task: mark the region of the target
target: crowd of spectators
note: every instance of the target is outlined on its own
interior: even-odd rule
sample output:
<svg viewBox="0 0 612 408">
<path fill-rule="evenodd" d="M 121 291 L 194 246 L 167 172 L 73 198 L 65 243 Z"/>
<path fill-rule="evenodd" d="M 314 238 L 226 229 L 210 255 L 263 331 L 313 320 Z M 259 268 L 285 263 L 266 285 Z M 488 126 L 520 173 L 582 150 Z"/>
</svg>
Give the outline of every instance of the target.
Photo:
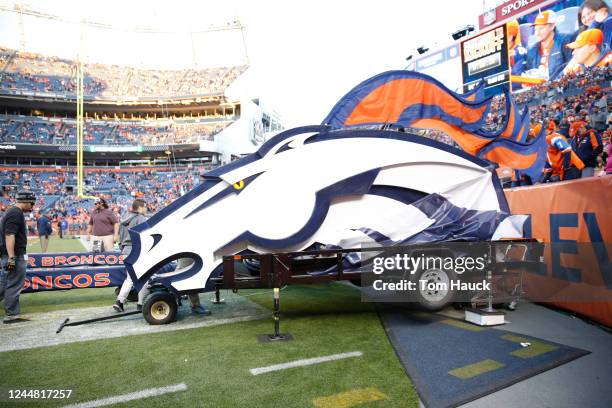
<svg viewBox="0 0 612 408">
<path fill-rule="evenodd" d="M 612 79 L 612 67 L 610 65 L 602 67 L 588 67 L 577 73 L 570 73 L 555 81 L 546 82 L 540 85 L 535 86 L 514 94 L 515 102 L 520 106 L 527 106 L 540 105 L 548 102 L 557 100 L 561 97 L 579 95 L 589 88 L 597 86 L 601 88 L 609 87 L 610 82 Z M 603 86 L 600 84 L 608 84 Z"/>
<path fill-rule="evenodd" d="M 0 169 L 0 181 L 3 187 L 0 191 L 0 214 L 13 202 L 17 190 L 26 189 L 35 192 L 37 196 L 36 208 L 32 218 L 27 221 L 31 233 L 35 234 L 36 218 L 44 213 L 52 220 L 54 229 L 58 232 L 60 223 L 64 220 L 66 227 L 64 234 L 85 234 L 94 199 L 78 199 L 75 194 L 75 178 L 73 173 L 67 173 L 63 170 L 46 168 L 36 171 L 29 169 Z M 197 167 L 192 169 L 182 168 L 172 171 L 150 168 L 126 171 L 110 171 L 106 169 L 90 170 L 86 171 L 85 188 L 90 194 L 106 199 L 112 211 L 120 216 L 126 212 L 132 200 L 137 197 L 145 200 L 149 213 L 154 213 L 165 207 L 200 183 L 200 174 L 211 168 Z"/>
<path fill-rule="evenodd" d="M 142 98 L 190 96 L 220 94 L 246 70 L 247 66 L 221 67 L 217 68 L 176 70 L 154 70 L 114 65 L 94 64 L 83 64 L 85 97 L 92 97 L 118 100 L 135 97 Z M 39 54 L 22 52 L 0 47 L 0 92 L 11 93 L 30 92 L 60 94 L 76 94 L 77 62 Z"/>
<path fill-rule="evenodd" d="M 513 94 L 513 101 L 520 112 L 529 111 L 531 121 L 528 142 L 538 135 L 543 126 L 547 136 L 548 150 L 546 169 L 539 180 L 527 180 L 526 176 L 510 169 L 500 174 L 502 181 L 507 181 L 507 186 L 519 186 L 542 182 L 552 182 L 593 175 L 612 174 L 612 146 L 609 141 L 612 134 L 612 99 L 610 98 L 612 78 L 612 67 L 608 65 L 600 67 L 585 67 L 582 71 L 565 75 L 561 79 L 524 89 Z M 506 123 L 506 100 L 504 95 L 493 98 L 490 111 L 486 118 L 484 129 L 492 132 L 499 131 Z M 452 139 L 443 132 L 435 130 L 411 129 L 413 133 L 451 145 L 457 146 Z M 557 162 L 550 157 L 560 154 Z M 512 174 L 512 177 L 505 180 L 504 174 Z M 564 153 L 558 153 L 562 145 Z M 551 173 L 556 175 L 550 178 Z"/>
<path fill-rule="evenodd" d="M 84 132 L 84 143 L 94 145 L 98 144 L 111 145 L 155 145 L 197 143 L 202 140 L 213 140 L 214 136 L 233 122 L 220 117 L 218 121 L 214 120 L 201 123 L 196 122 L 183 124 L 175 123 L 160 125 L 150 122 L 141 124 L 121 122 L 100 122 L 92 123 L 86 120 Z M 27 119 L 0 115 L 0 143 L 58 144 L 76 144 L 76 124 L 74 120 L 66 120 L 30 117 Z"/>
<path fill-rule="evenodd" d="M 549 182 L 612 173 L 612 161 L 609 157 L 611 148 L 610 139 L 612 132 L 612 100 L 609 96 L 612 77 L 612 67 L 608 66 L 599 67 L 587 67 L 578 73 L 570 73 L 557 80 L 534 87 L 515 96 L 515 101 L 519 107 L 529 109 L 532 122 L 532 138 L 542 126 L 546 127 L 548 149 L 546 169 L 540 180 L 528 180 L 524 175 L 514 174 L 512 186 L 518 186 L 541 182 Z"/>
</svg>

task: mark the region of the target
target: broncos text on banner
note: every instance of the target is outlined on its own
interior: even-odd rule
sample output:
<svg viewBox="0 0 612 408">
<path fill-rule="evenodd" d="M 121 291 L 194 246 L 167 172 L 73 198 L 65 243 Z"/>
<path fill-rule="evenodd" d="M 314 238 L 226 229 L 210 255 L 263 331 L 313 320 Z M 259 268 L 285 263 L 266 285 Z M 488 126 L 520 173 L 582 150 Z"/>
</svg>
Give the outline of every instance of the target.
<svg viewBox="0 0 612 408">
<path fill-rule="evenodd" d="M 502 166 L 513 168 L 536 179 L 540 176 L 545 162 L 546 142 L 544 137 L 538 137 L 527 144 L 526 140 L 530 122 L 528 112 L 520 114 L 508 89 L 504 89 L 506 114 L 504 123 L 500 130 L 493 132 L 485 128 L 486 118 L 491 109 L 492 98 L 482 99 L 480 88 L 466 95 L 461 95 L 451 91 L 432 77 L 412 71 L 389 71 L 373 77 L 361 83 L 344 96 L 333 108 L 322 123 L 336 129 L 357 126 L 383 124 L 393 124 L 398 126 L 440 130 L 446 133 L 464 150 L 471 154 L 483 157 Z M 485 153 L 480 150 L 491 144 Z"/>
<path fill-rule="evenodd" d="M 118 286 L 122 284 L 126 277 L 126 271 L 124 266 L 104 266 L 106 267 L 82 268 L 75 267 L 61 268 L 43 268 L 27 269 L 26 274 L 23 291 L 25 293 L 43 291 L 62 290 L 82 288 L 94 288 L 114 286 Z"/>
<path fill-rule="evenodd" d="M 92 253 L 43 253 L 45 254 L 34 253 L 28 255 L 28 268 L 72 267 L 95 266 L 108 266 L 123 265 L 123 256 L 119 251 L 114 252 Z"/>
</svg>

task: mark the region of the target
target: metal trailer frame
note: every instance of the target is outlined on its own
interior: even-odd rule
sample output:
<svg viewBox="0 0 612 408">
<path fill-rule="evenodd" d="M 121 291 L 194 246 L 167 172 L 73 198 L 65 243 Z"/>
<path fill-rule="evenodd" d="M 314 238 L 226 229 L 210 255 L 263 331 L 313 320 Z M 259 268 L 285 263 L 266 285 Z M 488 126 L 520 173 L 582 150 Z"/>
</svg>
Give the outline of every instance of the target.
<svg viewBox="0 0 612 408">
<path fill-rule="evenodd" d="M 420 253 L 430 251 L 453 251 L 444 247 L 443 243 L 437 242 L 400 246 L 342 249 L 315 250 L 291 252 L 233 255 L 223 257 L 223 276 L 209 279 L 214 283 L 215 291 L 214 305 L 224 303 L 220 296 L 220 289 L 230 289 L 235 292 L 241 289 L 253 289 L 262 288 L 273 289 L 274 297 L 274 334 L 258 336 L 261 341 L 291 340 L 291 334 L 281 334 L 279 329 L 280 319 L 280 288 L 287 285 L 298 284 L 313 284 L 344 281 L 361 282 L 362 272 L 354 272 L 344 271 L 343 256 L 349 253 L 374 252 L 383 253 L 390 251 L 412 250 Z M 541 249 L 544 246 L 534 239 L 510 239 L 489 242 L 489 251 L 487 277 L 490 281 L 501 274 L 508 276 L 515 274 L 520 277 L 518 285 L 512 289 L 511 298 L 515 300 L 522 295 L 522 272 L 515 272 L 511 270 L 532 267 L 541 267 L 543 261 Z M 499 244 L 523 244 L 523 260 L 507 262 L 496 262 L 492 247 Z M 260 259 L 259 276 L 237 276 L 235 268 L 236 262 L 250 259 Z M 70 323 L 67 318 L 59 327 L 57 334 L 66 326 L 74 326 L 122 317 L 141 312 L 130 312 Z M 175 298 L 176 305 L 180 305 L 181 296 L 193 292 L 177 293 L 158 287 L 158 289 Z M 336 265 L 335 270 L 323 273 L 309 274 L 304 272 L 311 270 L 321 270 L 322 266 L 331 267 Z M 486 302 L 491 309 L 494 300 L 492 292 L 480 297 L 480 301 Z M 529 243 L 538 245 L 536 253 L 529 253 Z M 464 242 L 465 244 L 483 244 Z M 528 253 L 530 259 L 526 260 Z"/>
<path fill-rule="evenodd" d="M 361 280 L 362 272 L 344 272 L 343 267 L 343 255 L 348 253 L 398 251 L 405 249 L 412 249 L 418 252 L 449 250 L 439 243 L 432 243 L 435 245 L 419 244 L 405 246 L 319 250 L 292 252 L 223 256 L 223 277 L 212 279 L 215 284 L 215 303 L 221 302 L 219 289 L 230 289 L 235 292 L 241 289 L 269 288 L 274 290 L 274 334 L 258 335 L 260 342 L 291 340 L 291 334 L 280 334 L 280 287 L 293 284 L 314 284 L 318 283 Z M 488 252 L 488 262 L 486 276 L 489 282 L 502 275 L 518 277 L 518 282 L 504 301 L 518 301 L 522 294 L 522 274 L 525 268 L 535 267 L 540 268 L 543 262 L 541 249 L 544 247 L 536 239 L 507 239 L 489 242 Z M 493 251 L 494 245 L 507 245 L 506 256 L 511 244 L 524 245 L 523 261 L 497 262 Z M 235 262 L 250 259 L 260 259 L 260 276 L 244 277 L 235 275 Z M 472 306 L 485 303 L 491 311 L 495 300 L 492 291 L 473 296 Z M 313 275 L 304 273 L 308 269 L 315 269 L 325 260 L 332 266 L 335 261 L 336 269 L 324 274 Z M 529 254 L 529 244 L 538 244 L 536 254 Z M 312 259 L 302 259 L 295 262 L 296 257 L 312 256 Z M 522 270 L 516 273 L 516 269 Z M 525 259 L 531 255 L 529 260 Z"/>
</svg>

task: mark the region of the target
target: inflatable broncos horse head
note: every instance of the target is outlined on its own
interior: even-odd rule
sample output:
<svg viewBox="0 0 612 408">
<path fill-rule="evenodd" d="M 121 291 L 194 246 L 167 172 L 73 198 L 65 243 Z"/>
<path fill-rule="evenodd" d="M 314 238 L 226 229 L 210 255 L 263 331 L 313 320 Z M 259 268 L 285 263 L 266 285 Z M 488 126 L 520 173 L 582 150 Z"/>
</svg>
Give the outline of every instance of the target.
<svg viewBox="0 0 612 408">
<path fill-rule="evenodd" d="M 490 239 L 497 225 L 508 213 L 507 204 L 490 163 L 447 145 L 412 134 L 395 131 L 347 129 L 333 130 L 325 126 L 310 126 L 285 131 L 266 142 L 256 153 L 207 173 L 204 182 L 131 231 L 133 248 L 125 263 L 136 286 L 140 287 L 163 265 L 181 257 L 194 260 L 189 266 L 163 275 L 162 279 L 170 288 L 178 292 L 204 289 L 212 272 L 222 263 L 222 257 L 246 250 L 258 252 L 298 251 L 317 243 L 353 248 L 382 236 L 393 242 L 408 242 L 426 230 L 434 239 L 439 231 L 447 231 L 441 238 Z M 469 220 L 479 226 L 464 237 L 467 223 L 462 214 L 469 214 Z M 449 212 L 440 215 L 438 208 L 453 208 L 454 219 L 449 219 Z"/>
</svg>

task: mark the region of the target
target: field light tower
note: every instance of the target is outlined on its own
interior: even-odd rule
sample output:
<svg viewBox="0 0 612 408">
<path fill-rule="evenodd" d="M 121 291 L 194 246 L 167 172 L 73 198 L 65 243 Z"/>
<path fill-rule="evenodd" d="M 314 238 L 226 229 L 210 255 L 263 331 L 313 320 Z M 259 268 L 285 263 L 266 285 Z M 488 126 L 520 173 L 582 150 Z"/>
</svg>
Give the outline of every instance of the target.
<svg viewBox="0 0 612 408">
<path fill-rule="evenodd" d="M 86 26 L 86 21 L 81 19 L 80 24 L 79 45 L 77 57 L 76 78 L 76 112 L 77 110 L 76 125 L 77 155 L 77 198 L 97 198 L 94 196 L 86 195 L 84 191 L 84 128 L 85 124 L 84 101 L 84 66 L 83 68 L 85 34 Z"/>
</svg>

